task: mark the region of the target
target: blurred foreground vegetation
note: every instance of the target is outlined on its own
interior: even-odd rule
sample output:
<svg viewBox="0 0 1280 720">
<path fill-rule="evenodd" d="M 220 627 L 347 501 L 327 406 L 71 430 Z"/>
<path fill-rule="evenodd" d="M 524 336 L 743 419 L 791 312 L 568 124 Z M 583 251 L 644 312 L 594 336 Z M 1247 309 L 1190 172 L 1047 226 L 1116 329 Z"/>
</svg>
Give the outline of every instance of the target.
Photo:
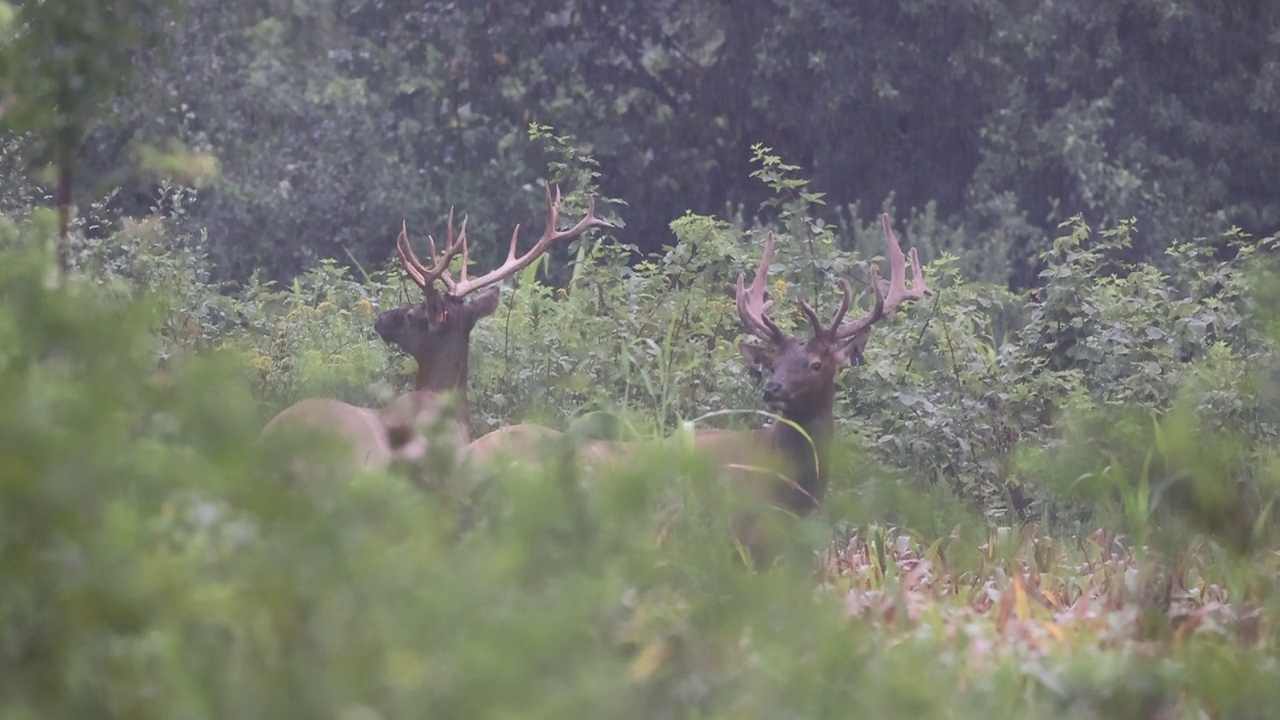
<svg viewBox="0 0 1280 720">
<path fill-rule="evenodd" d="M 287 285 L 212 283 L 205 238 L 181 230 L 188 190 L 167 189 L 160 214 L 86 234 L 92 211 L 72 225 L 65 282 L 53 272 L 54 214 L 29 207 L 0 219 L 0 709 L 4 717 L 961 717 L 1266 718 L 1280 699 L 1276 609 L 1278 461 L 1275 238 L 1224 237 L 1236 255 L 1223 263 L 1191 243 L 1171 249 L 1171 275 L 1123 261 L 1132 228 L 1064 224 L 1031 296 L 965 280 L 948 254 L 927 266 L 935 297 L 875 330 L 864 365 L 847 371 L 838 398 L 839 452 L 824 513 L 794 525 L 786 558 L 766 571 L 750 572 L 733 556 L 730 498 L 698 459 L 671 455 L 591 478 L 556 465 L 485 478 L 453 477 L 426 491 L 404 469 L 299 488 L 284 481 L 282 456 L 257 438 L 265 419 L 297 398 L 326 395 L 377 406 L 403 387 L 411 368 L 370 332 L 375 312 L 418 297 L 390 263 L 359 278 L 327 261 Z M 578 414 L 606 408 L 649 435 L 714 410 L 758 408 L 758 396 L 733 348 L 740 331 L 726 285 L 758 259 L 761 229 L 691 214 L 672 223 L 675 244 L 637 266 L 609 242 L 585 248 L 567 288 L 546 287 L 529 271 L 473 336 L 474 433 L 531 418 L 562 427 Z M 861 289 L 880 240 L 870 227 L 841 243 L 810 220 L 813 198 L 793 171 L 761 148 L 756 163 L 783 216 L 773 287 L 780 319 L 795 325 L 794 297 L 834 301 L 834 277 L 850 275 Z"/>
</svg>

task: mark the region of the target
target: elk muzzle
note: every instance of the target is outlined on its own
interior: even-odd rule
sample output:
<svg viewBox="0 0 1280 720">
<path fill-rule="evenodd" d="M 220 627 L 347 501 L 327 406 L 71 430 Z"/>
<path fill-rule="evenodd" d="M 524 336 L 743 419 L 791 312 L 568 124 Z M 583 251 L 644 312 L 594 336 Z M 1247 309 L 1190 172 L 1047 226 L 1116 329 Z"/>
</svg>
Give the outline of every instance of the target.
<svg viewBox="0 0 1280 720">
<path fill-rule="evenodd" d="M 383 340 L 390 343 L 396 339 L 406 323 L 408 308 L 399 308 L 379 313 L 375 320 L 374 329 Z"/>
<path fill-rule="evenodd" d="M 763 387 L 763 399 L 770 410 L 776 411 L 782 409 L 786 403 L 786 399 L 782 383 L 776 380 L 771 380 Z"/>
</svg>

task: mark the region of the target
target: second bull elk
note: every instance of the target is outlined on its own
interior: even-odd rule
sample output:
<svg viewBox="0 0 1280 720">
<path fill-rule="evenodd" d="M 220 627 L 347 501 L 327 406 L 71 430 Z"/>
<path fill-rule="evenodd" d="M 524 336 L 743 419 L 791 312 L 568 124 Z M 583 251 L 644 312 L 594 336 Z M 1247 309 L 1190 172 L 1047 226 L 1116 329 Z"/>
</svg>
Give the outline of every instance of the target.
<svg viewBox="0 0 1280 720">
<path fill-rule="evenodd" d="M 506 260 L 498 267 L 475 278 L 468 277 L 468 247 L 465 216 L 455 236 L 452 210 L 448 218 L 444 248 L 438 253 L 434 237 L 428 236 L 431 266 L 424 265 L 412 249 L 405 225 L 396 239 L 397 251 L 406 274 L 421 288 L 423 296 L 419 302 L 378 314 L 374 328 L 383 340 L 404 350 L 418 363 L 413 392 L 401 396 L 386 410 L 373 410 L 325 398 L 304 400 L 284 410 L 269 423 L 263 434 L 285 425 L 316 429 L 351 443 L 359 469 L 376 469 L 395 459 L 416 459 L 426 453 L 426 442 L 419 428 L 440 419 L 445 397 L 452 397 L 452 429 L 444 433 L 459 448 L 471 439 L 467 385 L 470 335 L 477 321 L 497 310 L 499 291 L 497 284 L 525 269 L 556 243 L 576 237 L 593 228 L 615 227 L 595 215 L 593 199 L 584 216 L 566 230 L 557 230 L 562 202 L 560 191 L 546 187 L 546 224 L 540 237 L 527 252 L 517 253 L 520 225 L 514 227 Z M 448 267 L 459 255 L 462 261 L 456 279 Z"/>
<path fill-rule="evenodd" d="M 498 283 L 515 275 L 531 264 L 556 243 L 574 238 L 593 228 L 613 228 L 613 224 L 596 217 L 592 199 L 584 216 L 566 230 L 557 230 L 562 199 L 558 188 L 553 195 L 549 186 L 546 190 L 547 211 L 543 232 L 533 246 L 523 254 L 517 253 L 520 225 L 515 226 L 505 261 L 498 267 L 476 278 L 468 278 L 468 249 L 465 217 L 457 235 L 453 235 L 453 213 L 448 216 L 446 246 L 438 254 L 434 238 L 428 236 L 432 265 L 426 266 L 418 259 L 403 228 L 397 239 L 397 251 L 407 274 L 422 289 L 423 297 L 418 303 L 380 313 L 375 322 L 375 329 L 384 340 L 401 348 L 418 362 L 415 389 L 439 392 L 453 391 L 457 400 L 455 411 L 460 422 L 468 424 L 467 384 L 470 335 L 477 321 L 496 311 L 499 292 Z M 449 272 L 449 264 L 460 255 L 462 260 L 457 279 Z"/>
<path fill-rule="evenodd" d="M 807 341 L 785 333 L 769 316 L 764 294 L 775 245 L 773 234 L 768 235 L 760 265 L 749 288 L 741 276 L 736 287 L 736 312 L 748 331 L 766 344 L 740 343 L 739 348 L 753 375 L 766 379 L 762 394 L 768 409 L 785 420 L 757 430 L 737 431 L 710 429 L 697 431 L 693 438 L 693 451 L 710 457 L 725 478 L 745 491 L 751 503 L 767 503 L 801 515 L 815 508 L 825 493 L 829 453 L 835 425 L 834 408 L 837 374 L 862 354 L 872 327 L 904 303 L 921 298 L 932 291 L 926 286 L 916 250 L 909 250 L 912 272 L 911 283 L 907 283 L 905 256 L 887 214 L 881 218 L 891 275 L 886 291 L 875 265 L 870 270 L 874 307 L 856 319 L 845 321 L 853 299 L 849 281 L 841 279 L 842 300 L 830 323 L 824 323 L 812 306 L 801 300 L 798 305 L 813 330 Z M 562 434 L 549 428 L 514 426 L 498 430 L 470 443 L 463 453 L 463 460 L 482 464 L 506 454 L 509 460 L 544 460 Z M 685 444 L 679 437 L 662 441 L 634 442 L 603 441 L 585 442 L 577 449 L 583 466 L 596 468 L 631 462 L 654 451 L 668 451 Z M 751 545 L 749 528 L 740 527 L 739 537 Z M 739 526 L 752 522 L 747 514 Z"/>
<path fill-rule="evenodd" d="M 704 431 L 695 436 L 694 447 L 712 453 L 724 466 L 748 475 L 763 467 L 780 477 L 770 492 L 772 502 L 801 514 L 814 508 L 824 495 L 830 445 L 835 430 L 834 403 L 837 373 L 860 357 L 873 326 L 905 302 L 920 299 L 929 293 L 915 248 L 909 251 L 912 269 L 911 284 L 906 283 L 905 257 L 887 214 L 881 220 L 890 270 L 887 292 L 874 264 L 869 272 L 875 305 L 853 321 L 844 319 L 853 299 L 849 281 L 840 278 L 842 300 L 830 322 L 825 324 L 813 307 L 801 299 L 798 304 L 813 332 L 807 340 L 800 340 L 783 331 L 767 314 L 772 302 L 764 301 L 764 291 L 774 252 L 774 235 L 768 234 L 760 265 L 749 288 L 740 275 L 736 288 L 737 313 L 749 333 L 764 342 L 764 346 L 742 341 L 738 347 L 752 374 L 766 379 L 762 396 L 768 408 L 788 422 L 776 422 L 762 429 L 744 432 Z"/>
<path fill-rule="evenodd" d="M 853 299 L 849 281 L 841 279 L 842 300 L 830 322 L 825 324 L 813 307 L 803 300 L 798 303 L 813 332 L 806 341 L 785 333 L 767 313 L 772 303 L 764 300 L 765 284 L 774 252 L 774 237 L 768 234 L 761 262 L 749 288 L 740 275 L 736 288 L 737 313 L 749 333 L 764 342 L 764 346 L 744 341 L 738 346 L 753 375 L 766 378 L 762 396 L 769 409 L 785 420 L 754 431 L 735 432 L 712 430 L 697 433 L 693 441 L 696 449 L 710 453 L 730 478 L 756 489 L 763 488 L 764 501 L 802 515 L 815 508 L 825 493 L 830 445 L 835 430 L 834 405 L 837 373 L 860 357 L 873 326 L 907 301 L 918 300 L 931 292 L 925 283 L 915 248 L 909 251 L 913 279 L 907 284 L 904 255 L 886 213 L 880 218 L 891 270 L 887 292 L 874 265 L 869 270 L 875 305 L 855 320 L 844 319 Z"/>
</svg>

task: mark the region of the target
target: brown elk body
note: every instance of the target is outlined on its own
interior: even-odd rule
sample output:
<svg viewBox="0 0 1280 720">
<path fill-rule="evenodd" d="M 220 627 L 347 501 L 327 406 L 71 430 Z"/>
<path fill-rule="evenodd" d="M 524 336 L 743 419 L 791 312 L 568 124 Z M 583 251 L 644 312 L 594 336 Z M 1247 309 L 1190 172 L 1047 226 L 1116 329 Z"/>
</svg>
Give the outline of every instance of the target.
<svg viewBox="0 0 1280 720">
<path fill-rule="evenodd" d="M 299 401 L 274 417 L 263 429 L 263 438 L 283 432 L 317 434 L 338 438 L 345 442 L 349 450 L 340 468 L 332 468 L 340 472 L 380 470 L 397 461 L 417 461 L 426 455 L 428 443 L 423 429 L 436 428 L 455 446 L 465 445 L 468 440 L 464 429 L 440 414 L 447 409 L 439 394 L 429 391 L 413 391 L 399 396 L 386 408 L 381 410 L 354 405 L 330 398 L 310 398 Z M 300 478 L 314 477 L 323 470 L 300 458 L 293 466 L 293 473 Z"/>
<path fill-rule="evenodd" d="M 348 442 L 361 469 L 386 466 L 384 459 L 413 459 L 426 454 L 426 438 L 420 429 L 438 422 L 446 400 L 451 398 L 453 426 L 442 433 L 458 449 L 470 442 L 470 422 L 467 389 L 470 335 L 478 321 L 496 311 L 499 295 L 497 284 L 521 271 L 556 243 L 578 236 L 592 228 L 614 227 L 594 215 L 594 201 L 585 216 L 565 231 L 557 229 L 562 198 L 557 188 L 554 197 L 547 187 L 546 227 L 532 249 L 518 255 L 519 224 L 513 232 L 506 260 L 499 267 L 477 278 L 468 278 L 468 251 L 465 217 L 456 236 L 450 211 L 445 248 L 437 256 L 434 238 L 429 237 L 432 265 L 424 266 L 413 251 L 404 226 L 397 239 L 397 251 L 406 272 L 423 291 L 420 302 L 381 313 L 375 320 L 375 330 L 385 342 L 398 346 L 416 360 L 415 391 L 401 396 L 384 411 L 365 408 L 326 398 L 303 400 L 279 413 L 264 430 L 265 434 L 287 424 L 322 431 Z M 459 254 L 463 261 L 456 280 L 447 268 Z"/>
</svg>

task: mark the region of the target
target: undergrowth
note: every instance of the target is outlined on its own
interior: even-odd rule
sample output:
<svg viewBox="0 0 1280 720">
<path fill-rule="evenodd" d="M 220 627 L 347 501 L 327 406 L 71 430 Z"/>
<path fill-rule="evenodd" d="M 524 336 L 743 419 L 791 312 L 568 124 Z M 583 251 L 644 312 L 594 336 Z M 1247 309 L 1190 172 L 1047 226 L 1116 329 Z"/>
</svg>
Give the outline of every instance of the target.
<svg viewBox="0 0 1280 720">
<path fill-rule="evenodd" d="M 38 209 L 0 221 L 0 712 L 6 717 L 541 717 L 805 717 L 839 715 L 950 717 L 1254 717 L 1277 702 L 1275 499 L 1277 495 L 1274 239 L 1229 238 L 1236 255 L 1225 261 L 1179 245 L 1174 276 L 1121 262 L 1132 225 L 1097 231 L 1075 219 L 1043 259 L 1042 285 L 1026 297 L 963 281 L 955 257 L 926 258 L 933 297 L 876 328 L 863 365 L 846 371 L 837 405 L 840 435 L 823 512 L 792 525 L 784 561 L 752 572 L 734 558 L 730 496 L 703 460 L 672 452 L 591 478 L 566 465 L 515 469 L 478 488 L 461 476 L 425 492 L 404 468 L 310 489 L 285 482 L 283 462 L 257 435 L 271 414 L 302 396 L 334 396 L 373 407 L 402 389 L 411 368 L 370 331 L 376 312 L 417 299 L 392 263 L 353 274 L 327 261 L 288 285 L 211 286 L 203 238 L 170 229 L 190 193 L 173 189 L 156 216 L 74 235 L 74 270 L 63 284 L 50 273 L 53 216 Z M 833 304 L 837 277 L 852 277 L 865 305 L 867 268 L 879 244 L 842 250 L 831 228 L 803 221 L 819 196 L 763 147 L 757 159 L 782 211 L 777 227 L 744 227 L 692 214 L 674 221 L 671 248 L 639 263 L 608 241 L 582 245 L 569 287 L 549 288 L 528 272 L 473 335 L 471 391 L 476 432 L 528 417 L 560 425 L 600 408 L 624 418 L 639 435 L 665 434 L 680 421 L 759 402 L 734 348 L 741 333 L 727 286 L 756 262 L 764 231 L 779 234 L 771 293 L 783 328 L 802 326 L 795 298 Z M 718 415 L 715 422 L 749 424 L 747 413 Z"/>
</svg>

